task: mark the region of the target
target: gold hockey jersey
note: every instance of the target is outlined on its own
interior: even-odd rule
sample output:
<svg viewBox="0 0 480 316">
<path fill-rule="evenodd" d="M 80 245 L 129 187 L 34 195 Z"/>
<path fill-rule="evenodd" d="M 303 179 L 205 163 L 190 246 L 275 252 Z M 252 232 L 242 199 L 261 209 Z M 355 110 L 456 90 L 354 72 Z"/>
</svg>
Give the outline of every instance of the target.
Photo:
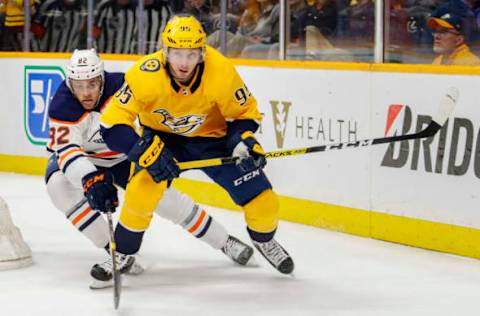
<svg viewBox="0 0 480 316">
<path fill-rule="evenodd" d="M 188 86 L 182 85 L 173 78 L 162 63 L 163 57 L 162 51 L 145 56 L 129 69 L 125 76 L 125 83 L 115 95 L 107 109 L 100 118 L 101 124 L 106 128 L 120 124 L 125 124 L 134 127 L 133 123 L 138 116 L 141 125 L 146 126 L 159 131 L 191 137 L 197 136 L 206 137 L 221 137 L 225 135 L 228 121 L 250 119 L 260 122 L 262 116 L 258 110 L 256 100 L 249 91 L 230 61 L 213 48 L 207 46 L 204 61 L 197 66 L 195 73 Z"/>
</svg>

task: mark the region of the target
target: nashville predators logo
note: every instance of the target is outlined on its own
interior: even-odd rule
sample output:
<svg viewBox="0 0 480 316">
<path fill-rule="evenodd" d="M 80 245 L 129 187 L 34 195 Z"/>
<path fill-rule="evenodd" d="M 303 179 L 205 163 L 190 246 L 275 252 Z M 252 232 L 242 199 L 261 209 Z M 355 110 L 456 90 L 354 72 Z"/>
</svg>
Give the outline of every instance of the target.
<svg viewBox="0 0 480 316">
<path fill-rule="evenodd" d="M 282 101 L 281 103 L 278 101 L 271 100 L 270 102 L 272 110 L 273 119 L 276 138 L 277 146 L 278 148 L 282 148 L 284 143 L 287 121 L 288 117 L 289 109 L 292 104 L 291 102 Z"/>
<path fill-rule="evenodd" d="M 205 115 L 189 115 L 183 116 L 178 118 L 171 115 L 164 109 L 159 109 L 154 111 L 154 113 L 159 114 L 163 116 L 163 118 L 160 123 L 167 127 L 173 132 L 180 135 L 187 135 L 193 132 L 201 126 L 205 120 Z"/>
<path fill-rule="evenodd" d="M 160 68 L 160 64 L 159 60 L 154 58 L 155 59 L 149 59 L 144 62 L 140 67 L 141 70 L 143 71 L 150 72 L 154 72 L 159 70 Z"/>
</svg>

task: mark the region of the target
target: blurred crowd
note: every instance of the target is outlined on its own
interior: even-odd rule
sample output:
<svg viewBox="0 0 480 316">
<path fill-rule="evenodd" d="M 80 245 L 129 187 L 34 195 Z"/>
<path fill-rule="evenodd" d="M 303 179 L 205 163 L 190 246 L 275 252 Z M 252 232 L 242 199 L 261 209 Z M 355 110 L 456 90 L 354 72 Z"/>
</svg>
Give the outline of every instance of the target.
<svg viewBox="0 0 480 316">
<path fill-rule="evenodd" d="M 384 62 L 403 63 L 423 63 L 479 65 L 480 42 L 478 38 L 480 26 L 480 0 L 385 0 L 384 5 Z M 375 0 L 287 0 L 286 59 L 373 62 L 375 25 Z M 144 0 L 142 12 L 137 0 L 94 0 L 93 24 L 90 29 L 94 47 L 100 52 L 126 54 L 151 53 L 162 47 L 160 33 L 168 20 L 173 14 L 184 13 L 195 15 L 202 23 L 208 36 L 207 44 L 217 48 L 222 47 L 220 0 Z M 226 33 L 226 55 L 239 58 L 279 59 L 280 15 L 280 5 L 278 0 L 227 0 Z M 87 0 L 29 0 L 30 15 L 29 40 L 28 50 L 43 52 L 71 52 L 76 48 L 87 48 L 88 22 Z M 23 0 L 0 0 L 0 51 L 25 51 L 24 28 L 25 20 Z M 139 28 L 143 28 L 143 40 L 139 40 Z"/>
</svg>

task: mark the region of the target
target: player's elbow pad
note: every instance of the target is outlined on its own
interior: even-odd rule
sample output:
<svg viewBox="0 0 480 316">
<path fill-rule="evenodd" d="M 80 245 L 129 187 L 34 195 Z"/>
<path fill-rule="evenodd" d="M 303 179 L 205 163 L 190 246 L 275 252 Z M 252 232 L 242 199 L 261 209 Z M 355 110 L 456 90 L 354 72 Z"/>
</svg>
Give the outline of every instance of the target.
<svg viewBox="0 0 480 316">
<path fill-rule="evenodd" d="M 236 120 L 227 123 L 227 135 L 240 134 L 241 134 L 245 131 L 250 131 L 254 134 L 256 132 L 259 126 L 259 124 L 253 120 L 251 119 L 245 119 L 241 120 Z"/>
<path fill-rule="evenodd" d="M 113 151 L 120 152 L 126 154 L 128 154 L 139 138 L 134 129 L 127 125 L 115 125 L 110 128 L 100 127 L 100 132 L 107 146 Z"/>
</svg>

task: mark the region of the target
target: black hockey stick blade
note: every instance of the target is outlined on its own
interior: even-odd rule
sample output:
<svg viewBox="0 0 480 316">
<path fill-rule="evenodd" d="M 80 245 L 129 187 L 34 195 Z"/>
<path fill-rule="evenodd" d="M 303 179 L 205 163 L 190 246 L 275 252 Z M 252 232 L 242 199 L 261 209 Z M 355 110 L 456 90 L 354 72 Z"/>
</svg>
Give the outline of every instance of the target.
<svg viewBox="0 0 480 316">
<path fill-rule="evenodd" d="M 118 268 L 118 265 L 116 259 L 116 243 L 114 237 L 113 223 L 112 216 L 112 212 L 114 211 L 114 207 L 107 203 L 107 217 L 109 230 L 110 242 L 110 253 L 112 261 L 113 286 L 114 309 L 118 309 L 120 300 L 121 290 L 121 274 Z"/>
<path fill-rule="evenodd" d="M 341 143 L 286 150 L 267 152 L 265 158 L 274 158 L 311 153 L 350 148 L 354 148 L 380 144 L 390 143 L 400 141 L 415 139 L 425 138 L 434 136 L 441 128 L 445 123 L 452 112 L 457 102 L 460 93 L 456 87 L 450 87 L 440 103 L 437 113 L 433 116 L 431 121 L 427 127 L 421 131 L 415 133 L 403 135 L 378 138 L 361 140 L 354 142 Z M 221 165 L 235 163 L 238 157 L 224 157 L 222 158 L 217 158 L 184 162 L 177 163 L 181 170 L 187 170 Z"/>
</svg>

